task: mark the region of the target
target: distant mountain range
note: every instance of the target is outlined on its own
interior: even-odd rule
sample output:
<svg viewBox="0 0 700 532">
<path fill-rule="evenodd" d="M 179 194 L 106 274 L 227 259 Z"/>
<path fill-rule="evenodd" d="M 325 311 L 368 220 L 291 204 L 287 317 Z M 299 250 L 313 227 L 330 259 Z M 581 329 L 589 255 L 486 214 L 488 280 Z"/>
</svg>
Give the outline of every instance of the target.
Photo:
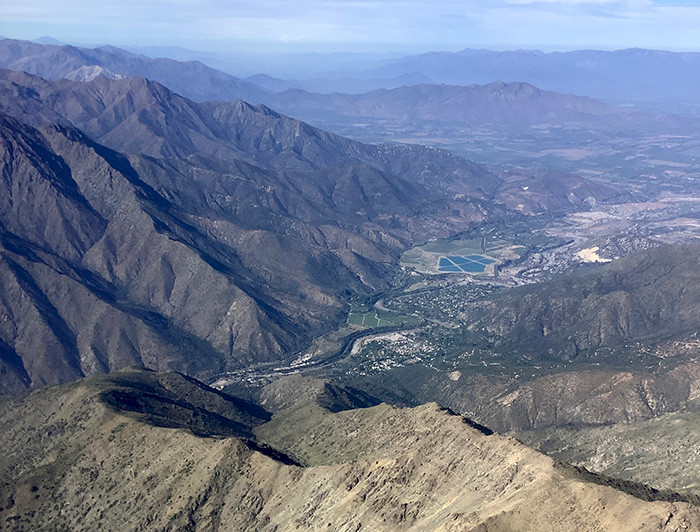
<svg viewBox="0 0 700 532">
<path fill-rule="evenodd" d="M 629 49 L 614 51 L 584 50 L 579 51 L 546 53 L 534 50 L 504 51 L 494 51 L 479 49 L 466 49 L 459 52 L 434 52 L 385 61 L 385 65 L 364 74 L 371 78 L 389 78 L 408 73 L 416 73 L 427 77 L 436 83 L 459 85 L 484 84 L 494 81 L 513 82 L 526 82 L 547 90 L 600 98 L 633 99 L 654 99 L 671 100 L 675 98 L 689 98 L 697 102 L 700 97 L 700 53 L 692 52 L 684 53 L 642 49 Z"/>
<path fill-rule="evenodd" d="M 44 44 L 28 41 L 5 39 L 0 41 L 0 68 L 31 73 L 48 80 L 65 79 L 81 81 L 88 81 L 97 76 L 113 77 L 128 77 L 141 76 L 161 83 L 178 93 L 199 101 L 210 100 L 227 100 L 244 99 L 253 103 L 260 103 L 266 91 L 253 84 L 209 67 L 198 61 L 181 62 L 165 58 L 154 59 L 111 46 L 105 46 L 93 49 L 64 45 Z"/>
<path fill-rule="evenodd" d="M 166 59 L 153 59 L 113 47 L 90 49 L 68 46 L 44 45 L 32 42 L 0 39 L 0 68 L 27 72 L 49 80 L 66 79 L 88 82 L 96 77 L 118 78 L 139 76 L 161 83 L 173 91 L 195 101 L 229 101 L 241 99 L 254 104 L 264 104 L 289 115 L 337 131 L 360 120 L 385 121 L 396 127 L 432 127 L 438 131 L 446 125 L 464 127 L 502 127 L 557 126 L 612 129 L 644 126 L 658 121 L 660 117 L 637 114 L 584 97 L 541 90 L 529 83 L 533 76 L 523 76 L 497 71 L 490 72 L 491 64 L 484 66 L 474 81 L 438 78 L 438 84 L 425 83 L 432 77 L 412 72 L 399 74 L 385 84 L 391 89 L 381 89 L 361 94 L 345 94 L 341 92 L 330 94 L 310 92 L 294 88 L 294 83 L 261 75 L 242 80 L 208 67 L 196 61 L 182 62 Z M 584 93 L 572 85 L 565 92 Z M 470 71 L 481 67 L 472 64 Z M 679 119 L 674 119 L 671 124 L 678 125 Z M 476 80 L 485 85 L 475 85 Z"/>
<path fill-rule="evenodd" d="M 361 94 L 380 89 L 391 89 L 408 86 L 433 83 L 431 79 L 419 73 L 405 73 L 392 78 L 382 79 L 375 78 L 367 79 L 348 77 L 344 77 L 336 79 L 321 78 L 297 80 L 297 79 L 286 80 L 269 76 L 265 74 L 258 74 L 247 77 L 246 81 L 253 83 L 271 92 L 280 92 L 290 89 L 296 89 L 313 93 L 328 94 L 332 93 L 349 94 Z"/>
<path fill-rule="evenodd" d="M 382 89 L 359 95 L 335 94 L 316 94 L 295 90 L 289 90 L 269 97 L 270 104 L 277 109 L 309 120 L 321 116 L 328 121 L 328 115 L 351 118 L 356 121 L 362 119 L 391 120 L 399 124 L 449 124 L 469 127 L 490 126 L 506 126 L 512 128 L 536 125 L 609 125 L 613 115 L 618 124 L 626 120 L 625 113 L 619 108 L 588 98 L 543 91 L 527 83 L 513 83 L 493 82 L 485 85 L 458 86 L 427 84 L 405 86 L 388 90 Z"/>
<path fill-rule="evenodd" d="M 229 100 L 241 98 L 254 103 L 262 103 L 266 94 L 295 89 L 324 94 L 335 93 L 355 94 L 422 84 L 443 84 L 460 86 L 483 85 L 498 81 L 528 83 L 545 90 L 631 103 L 640 99 L 669 101 L 678 98 L 697 101 L 700 96 L 700 53 L 634 49 L 612 51 L 586 50 L 547 53 L 535 50 L 495 51 L 480 49 L 467 49 L 457 52 L 433 52 L 384 60 L 380 66 L 361 72 L 338 73 L 336 77 L 302 80 L 274 78 L 261 72 L 244 80 L 209 67 L 198 61 L 179 61 L 163 58 L 152 58 L 111 46 L 105 46 L 93 49 L 61 44 L 46 37 L 33 42 L 0 38 L 0 68 L 25 71 L 51 80 L 60 78 L 77 79 L 81 68 L 99 66 L 124 77 L 141 76 L 160 82 L 182 95 L 195 100 Z"/>
</svg>

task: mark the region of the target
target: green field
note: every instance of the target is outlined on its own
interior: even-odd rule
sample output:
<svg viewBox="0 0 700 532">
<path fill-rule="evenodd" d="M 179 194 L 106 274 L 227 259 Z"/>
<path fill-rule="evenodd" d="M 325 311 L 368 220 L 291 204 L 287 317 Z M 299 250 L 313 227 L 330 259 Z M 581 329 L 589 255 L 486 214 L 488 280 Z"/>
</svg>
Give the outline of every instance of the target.
<svg viewBox="0 0 700 532">
<path fill-rule="evenodd" d="M 423 251 L 435 253 L 464 255 L 469 254 L 478 254 L 483 252 L 482 245 L 482 239 L 462 239 L 460 240 L 453 240 L 449 241 L 445 240 L 441 241 L 430 242 L 421 247 Z"/>
<path fill-rule="evenodd" d="M 403 316 L 369 307 L 362 305 L 353 305 L 348 316 L 347 322 L 352 325 L 356 325 L 368 328 L 386 327 L 390 327 L 402 325 L 412 325 L 417 324 L 421 321 L 413 316 Z"/>
</svg>

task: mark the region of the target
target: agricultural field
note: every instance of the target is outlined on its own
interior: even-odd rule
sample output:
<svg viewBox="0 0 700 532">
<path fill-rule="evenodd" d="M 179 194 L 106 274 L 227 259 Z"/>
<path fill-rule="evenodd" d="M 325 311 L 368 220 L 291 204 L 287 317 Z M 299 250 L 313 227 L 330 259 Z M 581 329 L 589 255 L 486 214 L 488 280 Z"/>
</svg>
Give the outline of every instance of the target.
<svg viewBox="0 0 700 532">
<path fill-rule="evenodd" d="M 355 325 L 367 328 L 392 327 L 417 325 L 421 320 L 414 316 L 399 315 L 395 313 L 377 309 L 369 306 L 356 304 L 352 306 L 348 316 L 347 323 L 351 325 Z"/>
</svg>

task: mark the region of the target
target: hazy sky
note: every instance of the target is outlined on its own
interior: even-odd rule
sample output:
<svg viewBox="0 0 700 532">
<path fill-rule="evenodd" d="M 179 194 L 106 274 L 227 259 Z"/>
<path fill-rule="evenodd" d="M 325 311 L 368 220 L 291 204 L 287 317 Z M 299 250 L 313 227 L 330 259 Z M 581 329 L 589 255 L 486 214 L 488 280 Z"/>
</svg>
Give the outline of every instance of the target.
<svg viewBox="0 0 700 532">
<path fill-rule="evenodd" d="M 29 39 L 48 35 L 65 42 L 85 44 L 162 45 L 214 50 L 320 52 L 341 51 L 410 52 L 434 50 L 455 50 L 477 46 L 497 49 L 536 48 L 547 50 L 565 50 L 584 47 L 612 49 L 634 47 L 700 51 L 700 0 L 390 0 L 205 0 L 197 1 L 175 0 L 154 1 L 138 0 L 1 0 L 0 5 L 0 36 Z"/>
</svg>

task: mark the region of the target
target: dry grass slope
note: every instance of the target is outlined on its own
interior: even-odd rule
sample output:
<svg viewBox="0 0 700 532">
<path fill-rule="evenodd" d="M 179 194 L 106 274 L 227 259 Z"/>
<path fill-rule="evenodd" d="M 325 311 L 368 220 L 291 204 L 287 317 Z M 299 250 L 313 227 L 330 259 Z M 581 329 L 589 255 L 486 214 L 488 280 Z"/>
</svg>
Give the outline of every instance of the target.
<svg viewBox="0 0 700 532">
<path fill-rule="evenodd" d="M 288 465 L 253 450 L 237 437 L 197 436 L 186 428 L 184 412 L 173 414 L 180 428 L 149 425 L 149 419 L 105 405 L 102 394 L 115 387 L 128 388 L 127 380 L 172 391 L 174 379 L 184 401 L 224 413 L 223 400 L 196 396 L 204 389 L 187 380 L 129 371 L 117 384 L 108 376 L 4 400 L 0 405 L 0 423 L 7 428 L 0 436 L 5 451 L 0 459 L 0 524 L 12 530 L 209 530 L 254 531 L 293 530 L 413 530 L 417 531 L 510 530 L 686 530 L 700 527 L 700 509 L 685 503 L 645 502 L 607 486 L 588 483 L 541 454 L 508 437 L 483 434 L 444 409 L 432 403 L 413 409 L 400 409 L 385 405 L 332 413 L 317 405 L 297 405 L 274 415 L 271 421 L 254 429 L 262 440 L 298 457 L 304 466 Z M 233 418 L 237 408 L 229 406 L 228 413 Z"/>
</svg>

